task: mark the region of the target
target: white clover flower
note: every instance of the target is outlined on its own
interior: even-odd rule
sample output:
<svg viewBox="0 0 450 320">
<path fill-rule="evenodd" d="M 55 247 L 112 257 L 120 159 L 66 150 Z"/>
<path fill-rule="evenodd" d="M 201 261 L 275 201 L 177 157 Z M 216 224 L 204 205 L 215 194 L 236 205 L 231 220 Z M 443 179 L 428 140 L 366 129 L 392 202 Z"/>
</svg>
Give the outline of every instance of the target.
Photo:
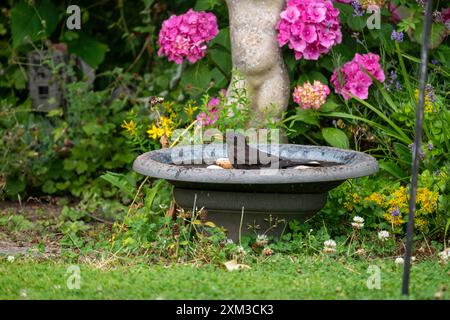
<svg viewBox="0 0 450 320">
<path fill-rule="evenodd" d="M 13 263 L 15 261 L 15 257 L 11 255 L 10 254 L 7 258 L 7 261 L 11 263 Z"/>
<path fill-rule="evenodd" d="M 382 241 L 384 241 L 390 237 L 390 235 L 388 231 L 382 230 L 378 232 L 378 238 Z"/>
<path fill-rule="evenodd" d="M 404 259 L 401 257 L 397 257 L 395 260 L 395 264 L 400 265 L 400 264 L 404 264 Z"/>
<path fill-rule="evenodd" d="M 363 218 L 359 216 L 355 216 L 353 219 L 353 222 L 351 224 L 353 228 L 358 229 L 362 229 L 364 226 L 364 220 Z"/>
<path fill-rule="evenodd" d="M 439 257 L 442 261 L 443 262 L 448 262 L 446 261 L 450 260 L 450 248 L 446 248 L 446 249 L 439 253 L 438 255 Z"/>
<path fill-rule="evenodd" d="M 240 246 L 237 246 L 236 251 L 237 254 L 243 256 L 247 253 L 246 252 L 245 250 L 242 246 L 238 245 Z"/>
<path fill-rule="evenodd" d="M 330 239 L 324 242 L 324 248 L 323 250 L 324 252 L 329 254 L 337 252 L 336 251 L 336 243 L 335 241 Z"/>
<path fill-rule="evenodd" d="M 336 242 L 333 240 L 328 240 L 324 242 L 324 246 L 326 247 L 330 247 L 335 248 L 336 246 Z"/>
<path fill-rule="evenodd" d="M 263 234 L 261 235 L 257 235 L 256 241 L 256 245 L 264 247 L 265 246 L 268 244 L 268 239 L 267 235 Z"/>
<path fill-rule="evenodd" d="M 262 250 L 262 254 L 266 256 L 269 256 L 273 254 L 273 250 L 271 248 L 267 247 L 266 247 Z"/>
</svg>

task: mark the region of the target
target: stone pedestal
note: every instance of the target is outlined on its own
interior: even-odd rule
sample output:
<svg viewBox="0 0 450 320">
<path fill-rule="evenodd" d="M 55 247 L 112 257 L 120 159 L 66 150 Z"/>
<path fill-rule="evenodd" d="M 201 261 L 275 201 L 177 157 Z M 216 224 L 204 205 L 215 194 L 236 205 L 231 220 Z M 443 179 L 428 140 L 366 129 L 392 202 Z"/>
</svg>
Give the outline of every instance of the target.
<svg viewBox="0 0 450 320">
<path fill-rule="evenodd" d="M 275 27 L 279 19 L 280 14 L 285 5 L 285 0 L 226 0 L 229 12 L 231 44 L 233 67 L 238 69 L 243 79 L 239 80 L 233 79 L 232 83 L 237 81 L 238 87 L 246 87 L 248 91 L 252 109 L 257 112 L 259 120 L 264 119 L 264 114 L 269 112 L 277 118 L 281 119 L 282 112 L 286 110 L 289 99 L 289 78 L 282 54 L 276 39 L 276 31 Z M 233 90 L 228 90 L 228 96 L 233 99 Z"/>
</svg>

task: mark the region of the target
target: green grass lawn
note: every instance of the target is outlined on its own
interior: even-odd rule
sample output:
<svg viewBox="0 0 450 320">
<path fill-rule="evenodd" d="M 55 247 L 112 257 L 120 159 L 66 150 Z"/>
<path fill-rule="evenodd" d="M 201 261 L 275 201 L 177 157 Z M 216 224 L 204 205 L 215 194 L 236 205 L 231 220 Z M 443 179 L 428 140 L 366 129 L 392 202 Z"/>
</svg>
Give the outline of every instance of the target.
<svg viewBox="0 0 450 320">
<path fill-rule="evenodd" d="M 251 269 L 230 272 L 222 268 L 213 266 L 174 265 L 169 267 L 157 265 L 135 265 L 115 267 L 111 270 L 101 270 L 85 264 L 80 265 L 81 286 L 79 290 L 68 290 L 66 283 L 69 276 L 66 272 L 69 265 L 51 261 L 39 262 L 24 258 L 18 258 L 13 262 L 0 258 L 0 299 L 401 299 L 400 290 L 401 286 L 402 268 L 390 260 L 340 260 L 319 256 L 300 257 L 292 259 L 286 256 L 274 256 L 266 262 L 251 266 Z M 420 261 L 412 266 L 411 298 L 420 299 L 450 298 L 450 265 L 443 265 L 435 261 Z M 367 288 L 368 269 L 369 265 L 379 266 L 381 273 L 381 289 L 371 289 Z"/>
</svg>

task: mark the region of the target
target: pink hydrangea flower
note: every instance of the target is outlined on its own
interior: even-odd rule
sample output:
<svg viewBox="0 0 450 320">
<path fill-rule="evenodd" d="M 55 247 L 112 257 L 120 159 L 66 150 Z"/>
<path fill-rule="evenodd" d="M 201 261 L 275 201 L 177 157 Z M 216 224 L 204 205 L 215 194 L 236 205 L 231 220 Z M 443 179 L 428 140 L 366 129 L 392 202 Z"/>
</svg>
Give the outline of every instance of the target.
<svg viewBox="0 0 450 320">
<path fill-rule="evenodd" d="M 180 64 L 186 57 L 192 64 L 204 57 L 207 49 L 206 43 L 210 41 L 217 35 L 218 31 L 217 19 L 214 14 L 205 12 L 196 12 L 191 9 L 186 13 L 178 16 L 173 15 L 168 19 L 163 22 L 158 41 L 159 47 L 158 56 L 167 56 L 168 60 Z"/>
<path fill-rule="evenodd" d="M 199 113 L 196 118 L 199 123 L 203 126 L 207 126 L 215 124 L 218 120 L 221 106 L 220 105 L 221 101 L 220 97 L 214 97 L 209 100 L 209 101 L 207 105 L 208 109 L 207 112 L 203 112 L 205 111 Z"/>
<path fill-rule="evenodd" d="M 325 103 L 326 99 L 330 92 L 330 90 L 328 86 L 324 84 L 319 81 L 314 81 L 313 85 L 312 83 L 306 82 L 301 86 L 295 87 L 293 94 L 293 99 L 295 103 L 299 104 L 302 109 L 318 109 Z"/>
<path fill-rule="evenodd" d="M 335 92 L 341 94 L 347 101 L 350 97 L 348 93 L 361 99 L 367 99 L 369 88 L 372 84 L 372 78 L 366 73 L 368 73 L 380 82 L 384 82 L 385 78 L 385 75 L 379 63 L 380 58 L 377 54 L 371 53 L 365 54 L 356 54 L 352 60 L 344 64 L 341 69 L 339 75 L 338 70 L 334 70 L 330 81 L 335 88 Z"/>
<path fill-rule="evenodd" d="M 280 20 L 276 27 L 278 31 L 277 39 L 280 46 L 288 44 L 289 48 L 294 50 L 296 59 L 317 60 L 321 55 L 329 52 L 332 46 L 341 43 L 342 37 L 339 20 L 339 11 L 335 8 L 330 0 L 289 0 L 286 8 L 280 15 Z"/>
</svg>

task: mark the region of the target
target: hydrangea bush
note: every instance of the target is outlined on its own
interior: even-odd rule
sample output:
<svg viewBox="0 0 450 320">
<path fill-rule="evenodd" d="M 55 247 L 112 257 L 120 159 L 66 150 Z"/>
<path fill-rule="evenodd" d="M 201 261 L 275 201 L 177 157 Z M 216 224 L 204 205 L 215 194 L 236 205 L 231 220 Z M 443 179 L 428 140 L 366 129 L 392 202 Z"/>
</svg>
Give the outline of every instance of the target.
<svg viewBox="0 0 450 320">
<path fill-rule="evenodd" d="M 281 13 L 279 22 L 277 25 L 278 34 L 277 38 L 280 46 L 288 44 L 289 48 L 294 50 L 296 59 L 316 60 L 323 54 L 327 54 L 334 45 L 341 43 L 342 37 L 339 19 L 339 11 L 335 9 L 331 1 L 319 0 L 288 0 L 286 9 Z"/>
<path fill-rule="evenodd" d="M 356 54 L 354 58 L 349 62 L 345 63 L 340 70 L 336 70 L 334 71 L 330 80 L 334 87 L 336 92 L 340 94 L 347 100 L 350 98 L 349 94 L 357 97 L 361 99 L 367 99 L 369 88 L 373 82 L 371 76 L 380 82 L 384 82 L 385 76 L 379 62 L 380 58 L 377 54 L 369 53 L 367 54 Z"/>
<path fill-rule="evenodd" d="M 159 37 L 158 43 L 160 47 L 158 51 L 158 56 L 166 56 L 169 60 L 179 64 L 185 59 L 193 63 L 204 57 L 206 52 L 207 47 L 206 43 L 212 40 L 218 34 L 218 28 L 216 16 L 214 14 L 205 12 L 197 12 L 191 9 L 183 15 L 173 15 L 168 19 L 163 22 Z"/>
</svg>

